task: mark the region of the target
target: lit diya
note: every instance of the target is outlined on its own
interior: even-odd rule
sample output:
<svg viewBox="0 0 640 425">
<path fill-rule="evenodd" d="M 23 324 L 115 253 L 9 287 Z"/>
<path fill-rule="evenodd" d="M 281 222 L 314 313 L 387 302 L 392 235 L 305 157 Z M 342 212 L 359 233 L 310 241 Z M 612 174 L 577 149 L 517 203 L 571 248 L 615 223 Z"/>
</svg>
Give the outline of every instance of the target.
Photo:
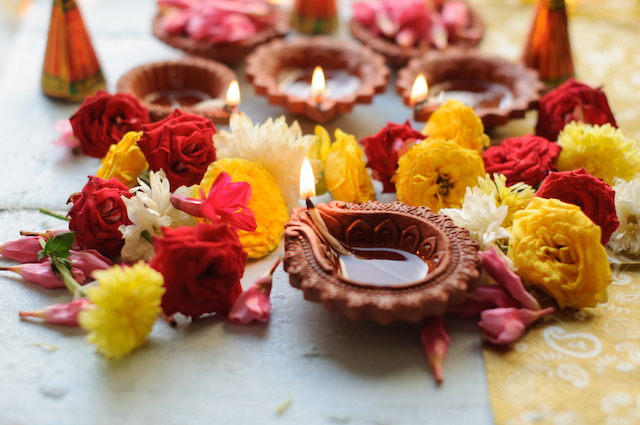
<svg viewBox="0 0 640 425">
<path fill-rule="evenodd" d="M 326 122 L 338 115 L 350 112 L 357 103 L 371 103 L 374 95 L 385 91 L 390 71 L 384 63 L 384 58 L 368 48 L 350 42 L 330 39 L 325 37 L 298 37 L 292 40 L 276 40 L 258 47 L 247 59 L 246 75 L 248 80 L 254 85 L 257 94 L 267 96 L 271 105 L 284 105 L 289 112 L 304 115 L 317 122 Z"/>
<path fill-rule="evenodd" d="M 295 208 L 285 228 L 285 245 L 284 268 L 289 273 L 291 285 L 302 290 L 306 299 L 319 302 L 333 312 L 345 315 L 352 320 L 372 320 L 383 325 L 397 321 L 418 322 L 427 316 L 443 314 L 448 306 L 462 302 L 466 292 L 474 289 L 479 275 L 478 243 L 468 238 L 468 231 L 454 225 L 450 218 L 435 214 L 425 207 L 412 207 L 400 202 L 388 204 L 372 201 L 363 204 L 347 203 L 336 201 L 315 206 L 311 201 L 315 189 L 312 171 L 307 171 L 307 176 L 301 175 L 301 197 L 307 201 L 307 207 Z"/>
<path fill-rule="evenodd" d="M 406 105 L 413 107 L 415 121 L 426 121 L 439 105 L 451 98 L 474 108 L 474 112 L 482 121 L 485 129 L 506 124 L 511 119 L 524 118 L 526 110 L 535 109 L 545 85 L 539 80 L 537 72 L 520 64 L 510 62 L 500 57 L 485 55 L 476 50 L 451 48 L 444 51 L 433 51 L 411 60 L 408 66 L 399 71 L 396 86 L 397 92 L 402 95 Z"/>
<path fill-rule="evenodd" d="M 228 124 L 231 114 L 236 111 L 240 101 L 240 92 L 235 73 L 224 64 L 203 58 L 190 57 L 174 61 L 169 61 L 147 64 L 133 69 L 121 77 L 117 84 L 116 90 L 121 93 L 128 93 L 139 99 L 148 110 L 152 120 L 158 121 L 170 115 L 174 109 L 178 108 L 185 112 L 197 114 L 212 120 L 216 124 Z"/>
</svg>

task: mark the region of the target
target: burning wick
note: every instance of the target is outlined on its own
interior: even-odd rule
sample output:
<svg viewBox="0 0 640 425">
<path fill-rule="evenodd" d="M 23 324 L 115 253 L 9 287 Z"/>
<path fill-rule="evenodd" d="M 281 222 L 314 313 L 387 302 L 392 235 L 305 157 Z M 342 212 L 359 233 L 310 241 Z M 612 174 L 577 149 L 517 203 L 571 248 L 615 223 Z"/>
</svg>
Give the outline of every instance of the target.
<svg viewBox="0 0 640 425">
<path fill-rule="evenodd" d="M 324 74 L 320 66 L 316 66 L 313 73 L 312 77 L 311 86 L 311 95 L 314 99 L 318 108 L 319 108 L 322 102 L 324 94 L 326 89 L 325 80 Z"/>
<path fill-rule="evenodd" d="M 308 214 L 313 223 L 330 247 L 336 252 L 341 255 L 351 255 L 352 253 L 344 244 L 331 235 L 324 221 L 321 217 L 315 206 L 312 202 L 310 198 L 316 194 L 315 189 L 315 179 L 311 165 L 307 157 L 305 159 L 301 167 L 300 178 L 300 197 L 306 200 L 306 205 L 308 210 Z"/>
<path fill-rule="evenodd" d="M 426 102 L 428 94 L 428 87 L 426 79 L 424 74 L 419 74 L 416 78 L 412 87 L 409 104 L 410 103 L 411 107 L 419 109 L 421 108 L 423 103 Z"/>
<path fill-rule="evenodd" d="M 240 93 L 239 86 L 237 80 L 233 80 L 230 84 L 227 91 L 226 98 L 225 110 L 232 113 L 237 112 L 238 106 L 240 103 Z"/>
</svg>

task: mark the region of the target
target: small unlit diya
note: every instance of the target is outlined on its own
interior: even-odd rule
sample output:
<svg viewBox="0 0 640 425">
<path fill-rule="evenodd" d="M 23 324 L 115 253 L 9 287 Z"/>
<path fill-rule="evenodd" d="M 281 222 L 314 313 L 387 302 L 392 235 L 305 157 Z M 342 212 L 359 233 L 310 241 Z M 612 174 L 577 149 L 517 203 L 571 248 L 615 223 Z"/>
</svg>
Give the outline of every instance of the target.
<svg viewBox="0 0 640 425">
<path fill-rule="evenodd" d="M 374 95 L 385 91 L 390 71 L 385 64 L 384 58 L 370 49 L 351 42 L 335 40 L 324 37 L 298 37 L 292 40 L 276 40 L 258 47 L 247 59 L 246 75 L 248 80 L 254 85 L 257 94 L 267 96 L 271 105 L 284 105 L 289 112 L 304 115 L 317 122 L 326 122 L 337 115 L 350 112 L 356 103 L 371 103 Z"/>
<path fill-rule="evenodd" d="M 158 121 L 170 115 L 174 109 L 180 109 L 185 112 L 197 114 L 212 120 L 216 124 L 228 124 L 231 114 L 236 111 L 239 100 L 239 91 L 235 92 L 233 98 L 229 97 L 237 86 L 231 83 L 236 80 L 235 73 L 224 64 L 203 58 L 190 57 L 178 60 L 160 62 L 143 65 L 133 69 L 121 77 L 117 84 L 116 90 L 121 93 L 128 93 L 139 99 L 148 110 L 152 120 Z"/>
<path fill-rule="evenodd" d="M 524 118 L 526 111 L 537 107 L 544 85 L 540 80 L 536 71 L 496 56 L 487 56 L 474 49 L 448 49 L 442 52 L 433 51 L 411 60 L 407 66 L 399 71 L 395 89 L 403 96 L 405 104 L 414 108 L 414 121 L 427 121 L 432 112 L 448 99 L 458 100 L 472 107 L 487 129 L 506 124 L 511 119 Z M 411 91 L 416 78 L 421 74 L 425 75 L 428 86 L 428 95 L 418 102 L 411 101 Z"/>
<path fill-rule="evenodd" d="M 387 324 L 398 321 L 419 322 L 426 316 L 443 314 L 449 306 L 461 303 L 466 292 L 474 289 L 479 277 L 478 243 L 469 238 L 467 230 L 454 225 L 449 217 L 435 214 L 427 207 L 412 207 L 400 202 L 388 204 L 372 201 L 362 204 L 356 204 L 334 201 L 329 204 L 321 204 L 316 207 L 294 209 L 290 220 L 285 229 L 285 245 L 284 268 L 289 273 L 291 285 L 302 290 L 306 299 L 321 303 L 332 312 L 344 315 L 353 320 L 371 320 L 381 324 Z M 322 222 L 326 229 L 347 251 L 333 249 L 333 245 L 315 223 Z"/>
</svg>

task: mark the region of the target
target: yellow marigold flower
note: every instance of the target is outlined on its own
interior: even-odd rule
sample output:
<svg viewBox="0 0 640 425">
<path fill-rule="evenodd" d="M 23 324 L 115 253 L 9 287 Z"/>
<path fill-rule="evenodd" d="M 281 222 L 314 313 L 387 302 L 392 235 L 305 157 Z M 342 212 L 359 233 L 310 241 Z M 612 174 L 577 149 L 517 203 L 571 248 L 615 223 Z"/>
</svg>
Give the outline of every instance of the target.
<svg viewBox="0 0 640 425">
<path fill-rule="evenodd" d="M 438 139 L 428 139 L 423 142 L 415 145 L 404 155 L 399 159 L 397 171 L 392 180 L 396 185 L 396 191 L 397 199 L 415 207 L 425 205 L 436 213 L 442 208 L 461 208 L 467 188 L 477 186 L 477 178 L 485 174 L 482 158 L 476 151 L 462 148 L 453 141 Z"/>
<path fill-rule="evenodd" d="M 364 153 L 357 144 L 354 136 L 345 133 L 338 129 L 335 132 L 336 141 L 332 144 L 326 157 L 324 165 L 325 173 L 325 181 L 328 189 L 334 199 L 346 202 L 356 202 L 360 203 L 375 199 L 375 192 L 369 175 L 365 167 L 366 163 L 363 160 Z"/>
<path fill-rule="evenodd" d="M 490 142 L 489 138 L 484 132 L 484 127 L 481 120 L 475 113 L 472 107 L 465 106 L 462 102 L 449 99 L 432 113 L 421 133 L 426 135 L 430 138 L 436 138 L 455 141 L 461 147 L 474 150 L 482 154 L 484 147 L 488 146 Z"/>
<path fill-rule="evenodd" d="M 535 195 L 535 190 L 530 185 L 520 182 L 510 186 L 506 186 L 506 176 L 500 174 L 494 173 L 493 178 L 487 173 L 484 177 L 478 177 L 478 184 L 484 194 L 488 195 L 495 191 L 496 195 L 496 206 L 506 205 L 508 208 L 508 212 L 507 216 L 501 226 L 506 228 L 511 226 L 515 212 L 524 209 Z"/>
<path fill-rule="evenodd" d="M 331 144 L 330 137 L 327 131 L 324 127 L 317 125 L 315 128 L 315 142 L 310 148 L 307 154 L 314 173 L 316 189 L 316 195 L 321 195 L 327 192 L 327 189 L 324 174 L 324 162 L 329 152 Z"/>
<path fill-rule="evenodd" d="M 200 199 L 200 187 L 204 188 L 204 194 L 208 196 L 211 186 L 219 174 L 224 171 L 229 174 L 233 182 L 245 181 L 250 184 L 252 193 L 248 206 L 255 216 L 257 227 L 255 231 L 251 232 L 239 230 L 238 234 L 241 241 L 250 258 L 260 258 L 266 255 L 278 246 L 284 231 L 284 226 L 289 219 L 289 210 L 279 187 L 271 176 L 262 165 L 238 158 L 225 158 L 212 163 L 205 174 L 200 184 L 192 187 L 191 197 Z"/>
<path fill-rule="evenodd" d="M 635 178 L 640 171 L 640 155 L 634 140 L 626 139 L 621 130 L 614 128 L 608 123 L 601 126 L 582 123 L 574 121 L 566 125 L 559 136 L 558 142 L 562 149 L 557 163 L 559 171 L 571 171 L 583 167 L 592 175 L 602 179 L 612 186 L 616 177 L 627 180 Z"/>
<path fill-rule="evenodd" d="M 110 178 L 115 177 L 124 184 L 130 187 L 135 185 L 137 178 L 148 168 L 148 164 L 144 155 L 136 143 L 141 138 L 142 132 L 127 132 L 119 143 L 115 145 L 111 145 L 108 154 L 101 160 L 101 167 L 97 172 L 97 177 L 107 180 Z"/>
<path fill-rule="evenodd" d="M 580 207 L 562 202 L 556 199 L 547 199 L 534 197 L 524 210 L 516 212 L 511 233 L 513 237 L 510 243 L 508 255 L 513 261 L 517 271 L 527 285 L 535 285 L 557 300 L 561 308 L 568 307 L 578 308 L 593 307 L 599 302 L 606 302 L 607 298 L 606 288 L 612 279 L 607 255 L 604 248 L 600 243 L 601 233 L 600 227 L 596 225 L 581 211 Z"/>
<path fill-rule="evenodd" d="M 93 274 L 99 285 L 87 289 L 88 296 L 95 307 L 81 312 L 79 316 L 80 325 L 86 330 L 90 332 L 87 338 L 90 342 L 97 345 L 97 349 L 108 358 L 119 359 L 129 354 L 144 343 L 152 329 L 157 317 L 161 312 L 160 303 L 165 290 L 163 286 L 164 280 L 162 275 L 143 262 L 139 262 L 130 267 L 113 266 L 112 269 L 96 271 Z"/>
</svg>

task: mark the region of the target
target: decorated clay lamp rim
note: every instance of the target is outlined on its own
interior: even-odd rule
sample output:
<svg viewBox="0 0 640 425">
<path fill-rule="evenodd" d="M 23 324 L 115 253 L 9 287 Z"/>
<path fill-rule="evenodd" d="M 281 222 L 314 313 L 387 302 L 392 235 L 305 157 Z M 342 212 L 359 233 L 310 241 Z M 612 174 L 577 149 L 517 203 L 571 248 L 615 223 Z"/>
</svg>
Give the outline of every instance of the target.
<svg viewBox="0 0 640 425">
<path fill-rule="evenodd" d="M 360 42 L 365 45 L 372 48 L 376 52 L 382 54 L 386 58 L 389 65 L 396 67 L 401 67 L 406 66 L 410 59 L 424 54 L 429 51 L 435 50 L 436 48 L 427 44 L 417 46 L 407 47 L 401 46 L 394 41 L 384 37 L 372 34 L 362 23 L 353 18 L 350 23 L 350 30 L 353 37 Z M 484 22 L 478 13 L 470 7 L 469 9 L 470 17 L 470 25 L 464 30 L 460 32 L 455 40 L 450 40 L 450 47 L 476 47 L 481 41 L 484 34 Z"/>
<path fill-rule="evenodd" d="M 195 40 L 185 35 L 167 33 L 162 27 L 161 22 L 163 12 L 158 12 L 154 17 L 152 23 L 152 31 L 154 36 L 163 42 L 173 47 L 183 51 L 190 55 L 203 57 L 219 61 L 228 65 L 235 65 L 240 63 L 259 45 L 278 38 L 283 38 L 290 31 L 289 20 L 289 15 L 281 9 L 276 7 L 274 11 L 274 21 L 273 25 L 264 27 L 253 35 L 245 39 L 233 42 L 221 43 L 211 43 L 204 41 Z"/>
<path fill-rule="evenodd" d="M 470 239 L 467 230 L 454 225 L 450 217 L 435 214 L 428 207 L 412 207 L 400 202 L 385 204 L 375 201 L 359 204 L 334 201 L 329 204 L 321 204 L 317 207 L 332 235 L 351 246 L 366 246 L 378 248 L 393 248 L 416 253 L 435 266 L 424 279 L 400 285 L 380 286 L 357 282 L 341 275 L 337 268 L 335 254 L 327 246 L 303 207 L 294 209 L 290 221 L 285 228 L 285 244 L 284 267 L 289 274 L 291 285 L 302 290 L 307 300 L 319 302 L 332 312 L 343 315 L 353 320 L 370 320 L 382 324 L 388 324 L 399 321 L 418 323 L 427 316 L 444 314 L 448 307 L 461 303 L 465 294 L 475 288 L 479 275 L 478 243 Z"/>
<path fill-rule="evenodd" d="M 248 81 L 254 85 L 256 93 L 267 97 L 270 105 L 282 105 L 291 113 L 304 115 L 317 122 L 326 122 L 339 114 L 351 112 L 356 103 L 368 104 L 372 102 L 373 96 L 385 92 L 390 72 L 383 58 L 368 48 L 349 41 L 331 39 L 323 36 L 314 37 L 297 37 L 291 40 L 275 40 L 260 46 L 247 58 L 247 66 L 245 71 Z M 312 68 L 319 65 L 325 70 L 342 69 L 358 77 L 361 81 L 360 85 L 354 93 L 335 99 L 325 96 L 319 106 L 312 97 L 304 99 L 290 94 L 278 86 L 277 73 L 285 67 Z"/>
<path fill-rule="evenodd" d="M 519 63 L 512 63 L 501 57 L 485 55 L 476 49 L 451 48 L 444 51 L 432 51 L 411 60 L 407 66 L 399 70 L 396 82 L 396 90 L 403 98 L 405 105 L 410 106 L 410 99 L 411 89 L 416 78 L 420 74 L 424 74 L 429 87 L 448 81 L 456 80 L 479 81 L 504 84 L 513 94 L 513 100 L 509 106 L 501 107 L 478 107 L 473 110 L 481 119 L 486 130 L 506 124 L 510 119 L 524 118 L 526 111 L 537 108 L 540 97 L 545 88 L 544 84 L 539 78 L 538 72 Z M 427 121 L 430 115 L 439 105 L 414 108 L 414 121 Z"/>
<path fill-rule="evenodd" d="M 178 60 L 157 62 L 139 66 L 129 71 L 120 78 L 116 87 L 117 92 L 130 94 L 137 98 L 148 110 L 153 121 L 158 121 L 165 118 L 171 114 L 174 108 L 170 106 L 158 105 L 145 101 L 145 96 L 151 93 L 166 90 L 173 90 L 196 89 L 208 94 L 213 99 L 220 99 L 225 100 L 227 88 L 232 81 L 237 79 L 235 73 L 224 64 L 209 59 L 194 57 L 189 57 Z M 205 107 L 183 106 L 179 108 L 184 112 L 193 113 L 212 120 L 216 124 L 228 124 L 232 111 L 223 107 Z"/>
</svg>

